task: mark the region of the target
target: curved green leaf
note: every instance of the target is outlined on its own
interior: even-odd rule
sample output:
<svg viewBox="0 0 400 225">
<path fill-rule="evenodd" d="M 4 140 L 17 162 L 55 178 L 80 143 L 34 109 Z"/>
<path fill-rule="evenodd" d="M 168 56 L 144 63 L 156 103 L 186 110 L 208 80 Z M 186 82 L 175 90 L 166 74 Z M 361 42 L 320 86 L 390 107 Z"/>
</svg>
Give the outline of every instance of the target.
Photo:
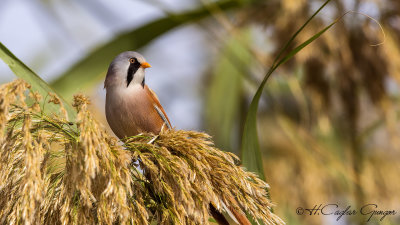
<svg viewBox="0 0 400 225">
<path fill-rule="evenodd" d="M 259 101 L 265 85 L 268 79 L 273 72 L 282 64 L 291 58 L 296 54 L 302 49 L 308 45 L 320 36 L 338 21 L 337 19 L 332 23 L 303 43 L 285 55 L 280 59 L 281 55 L 285 52 L 290 45 L 297 36 L 306 26 L 331 0 L 327 0 L 303 25 L 290 39 L 287 43 L 279 53 L 275 60 L 273 64 L 264 78 L 251 102 L 249 109 L 247 113 L 244 128 L 242 139 L 241 153 L 242 155 L 241 159 L 243 164 L 247 169 L 256 173 L 263 179 L 265 179 L 262 160 L 262 157 L 258 140 L 257 123 L 257 113 Z"/>
<path fill-rule="evenodd" d="M 104 73 L 112 59 L 121 52 L 129 50 L 134 50 L 142 47 L 161 35 L 185 23 L 191 22 L 205 17 L 210 15 L 209 6 L 203 6 L 203 7 L 184 13 L 173 15 L 169 15 L 164 18 L 158 19 L 134 30 L 124 33 L 102 46 L 98 48 L 88 55 L 83 59 L 73 66 L 61 76 L 51 83 L 52 87 L 67 98 L 71 98 L 72 94 L 81 89 L 96 83 L 104 77 Z M 211 7 L 217 6 L 223 10 L 227 10 L 241 5 L 238 1 L 232 0 L 220 1 Z"/>
<path fill-rule="evenodd" d="M 48 93 L 53 93 L 58 95 L 68 113 L 70 121 L 74 121 L 76 117 L 76 113 L 72 106 L 68 103 L 59 95 L 44 81 L 34 72 L 21 61 L 10 51 L 0 42 L 0 58 L 7 64 L 17 77 L 19 77 L 23 79 L 31 85 L 33 90 L 39 92 L 43 96 L 41 105 L 45 105 L 45 112 L 54 113 L 59 113 L 59 106 L 52 104 L 46 104 L 45 97 L 48 96 Z"/>
</svg>

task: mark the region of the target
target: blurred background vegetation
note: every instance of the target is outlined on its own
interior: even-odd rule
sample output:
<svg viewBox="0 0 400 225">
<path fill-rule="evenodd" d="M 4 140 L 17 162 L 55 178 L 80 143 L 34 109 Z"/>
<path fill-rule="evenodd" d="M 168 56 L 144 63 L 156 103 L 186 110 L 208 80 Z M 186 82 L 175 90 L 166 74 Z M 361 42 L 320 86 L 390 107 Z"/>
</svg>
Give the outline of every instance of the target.
<svg viewBox="0 0 400 225">
<path fill-rule="evenodd" d="M 17 1 L 3 0 L 0 4 L 0 41 L 45 79 L 66 99 L 71 99 L 74 93 L 82 92 L 90 96 L 94 102 L 92 110 L 105 125 L 103 80 L 110 61 L 120 52 L 130 50 L 142 52 L 153 67 L 147 71 L 147 83 L 158 95 L 174 126 L 180 129 L 204 130 L 212 134 L 217 146 L 240 155 L 240 143 L 246 112 L 254 93 L 280 49 L 323 2 L 316 0 L 227 0 L 212 1 L 154 0 L 149 1 L 121 0 L 114 1 L 96 0 L 35 0 Z M 311 208 L 318 204 L 336 203 L 344 210 L 349 204 L 354 209 L 367 203 L 376 203 L 380 210 L 400 210 L 400 137 L 399 105 L 400 65 L 400 2 L 396 0 L 334 0 L 299 34 L 293 46 L 300 44 L 349 10 L 364 13 L 378 20 L 384 31 L 372 20 L 360 14 L 349 14 L 326 33 L 277 70 L 268 81 L 261 100 L 258 115 L 258 129 L 266 180 L 271 186 L 272 201 L 276 202 L 275 212 L 289 224 L 352 224 L 368 218 L 345 217 L 336 222 L 336 216 L 300 216 L 295 213 L 298 207 Z M 0 67 L 0 82 L 4 83 L 15 78 L 2 61 Z M 371 224 L 400 224 L 399 215 L 386 217 L 382 222 L 375 216 Z"/>
</svg>

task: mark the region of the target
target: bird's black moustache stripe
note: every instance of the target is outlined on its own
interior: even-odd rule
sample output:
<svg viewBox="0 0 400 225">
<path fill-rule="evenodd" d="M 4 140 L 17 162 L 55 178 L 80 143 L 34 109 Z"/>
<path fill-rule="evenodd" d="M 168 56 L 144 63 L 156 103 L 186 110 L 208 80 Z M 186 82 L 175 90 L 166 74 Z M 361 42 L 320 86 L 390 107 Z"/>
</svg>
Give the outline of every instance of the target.
<svg viewBox="0 0 400 225">
<path fill-rule="evenodd" d="M 141 65 L 136 58 L 132 58 L 134 62 L 132 63 L 131 61 L 129 68 L 128 67 L 127 78 L 127 87 L 128 87 L 134 76 L 134 75 L 140 67 Z"/>
</svg>

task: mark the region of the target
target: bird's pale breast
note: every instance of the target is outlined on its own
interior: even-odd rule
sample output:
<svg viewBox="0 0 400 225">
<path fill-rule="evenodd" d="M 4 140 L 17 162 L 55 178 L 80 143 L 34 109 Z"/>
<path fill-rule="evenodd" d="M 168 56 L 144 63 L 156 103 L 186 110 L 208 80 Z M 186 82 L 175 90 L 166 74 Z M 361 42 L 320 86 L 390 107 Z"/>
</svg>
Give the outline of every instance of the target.
<svg viewBox="0 0 400 225">
<path fill-rule="evenodd" d="M 133 85 L 125 89 L 107 90 L 106 101 L 106 115 L 108 123 L 113 131 L 120 139 L 125 137 L 132 136 L 145 132 L 159 133 L 164 123 L 154 107 L 154 103 L 151 97 L 147 87 L 145 88 L 140 85 Z"/>
</svg>

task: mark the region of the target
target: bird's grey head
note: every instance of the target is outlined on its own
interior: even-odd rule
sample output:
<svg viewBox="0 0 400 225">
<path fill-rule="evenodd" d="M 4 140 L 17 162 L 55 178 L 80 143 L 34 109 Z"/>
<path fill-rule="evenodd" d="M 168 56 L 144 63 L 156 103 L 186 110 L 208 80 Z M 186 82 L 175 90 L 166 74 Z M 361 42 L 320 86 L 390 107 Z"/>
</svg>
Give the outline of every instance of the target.
<svg viewBox="0 0 400 225">
<path fill-rule="evenodd" d="M 131 85 L 136 85 L 136 84 L 140 85 L 144 88 L 145 80 L 145 69 L 151 66 L 146 62 L 143 56 L 136 52 L 132 51 L 128 51 L 120 54 L 114 58 L 110 65 L 107 73 L 105 82 L 104 87 L 107 88 L 118 87 L 123 88 L 121 87 L 127 88 Z"/>
</svg>

